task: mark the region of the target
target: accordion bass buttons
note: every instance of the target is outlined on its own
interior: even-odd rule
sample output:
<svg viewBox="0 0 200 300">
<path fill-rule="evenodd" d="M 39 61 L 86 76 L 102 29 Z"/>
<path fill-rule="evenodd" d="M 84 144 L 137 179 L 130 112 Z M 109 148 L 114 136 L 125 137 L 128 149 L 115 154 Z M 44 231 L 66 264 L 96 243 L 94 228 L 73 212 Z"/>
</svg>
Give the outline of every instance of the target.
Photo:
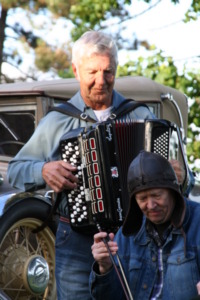
<svg viewBox="0 0 200 300">
<path fill-rule="evenodd" d="M 73 224 L 84 222 L 83 221 L 86 217 L 87 219 L 87 209 L 85 205 L 83 200 L 85 199 L 85 191 L 83 181 L 83 167 L 81 162 L 80 151 L 77 139 L 73 141 L 75 142 L 68 142 L 63 141 L 63 147 L 61 144 L 61 153 L 62 159 L 77 167 L 77 171 L 73 173 L 75 174 L 75 176 L 79 179 L 78 183 L 77 188 L 69 192 L 68 193 L 68 201 L 70 216 L 70 222 Z"/>
</svg>

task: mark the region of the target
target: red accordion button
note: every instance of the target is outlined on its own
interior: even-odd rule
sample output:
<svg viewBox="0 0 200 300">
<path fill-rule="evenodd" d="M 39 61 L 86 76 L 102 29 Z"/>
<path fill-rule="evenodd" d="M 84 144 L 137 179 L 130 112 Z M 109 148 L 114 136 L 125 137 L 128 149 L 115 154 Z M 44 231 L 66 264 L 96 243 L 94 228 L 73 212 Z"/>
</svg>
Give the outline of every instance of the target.
<svg viewBox="0 0 200 300">
<path fill-rule="evenodd" d="M 95 177 L 94 175 L 95 186 L 98 187 L 101 185 L 100 177 L 101 176 L 97 175 Z"/>
<path fill-rule="evenodd" d="M 96 149 L 96 143 L 94 138 L 90 138 L 90 148 L 92 149 Z"/>
<path fill-rule="evenodd" d="M 101 188 L 97 188 L 96 191 L 97 199 L 102 199 L 102 189 Z"/>
<path fill-rule="evenodd" d="M 91 151 L 91 154 L 92 162 L 96 162 L 97 160 L 97 154 L 96 150 L 92 150 L 94 151 Z"/>
<path fill-rule="evenodd" d="M 98 203 L 98 208 L 99 212 L 103 212 L 104 211 L 104 207 L 103 200 L 99 200 Z"/>
<path fill-rule="evenodd" d="M 95 174 L 99 174 L 99 168 L 97 163 L 93 163 L 93 173 Z"/>
</svg>

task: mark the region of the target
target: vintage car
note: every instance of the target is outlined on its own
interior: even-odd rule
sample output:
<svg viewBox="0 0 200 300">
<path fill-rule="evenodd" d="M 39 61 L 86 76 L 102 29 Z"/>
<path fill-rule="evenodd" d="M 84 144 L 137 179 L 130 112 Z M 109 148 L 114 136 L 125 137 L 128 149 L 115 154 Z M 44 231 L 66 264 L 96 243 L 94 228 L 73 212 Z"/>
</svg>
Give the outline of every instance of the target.
<svg viewBox="0 0 200 300">
<path fill-rule="evenodd" d="M 34 229 L 41 225 L 46 218 L 52 207 L 52 192 L 45 189 L 34 192 L 25 192 L 15 189 L 9 185 L 6 174 L 8 163 L 28 140 L 33 133 L 41 118 L 47 113 L 50 108 L 66 101 L 79 90 L 79 83 L 74 79 L 62 79 L 58 80 L 35 82 L 22 82 L 11 84 L 0 84 L 0 91 L 0 290 L 11 299 L 56 299 L 56 288 L 54 275 L 55 263 L 54 258 L 55 254 L 54 245 L 57 220 L 56 214 L 42 231 L 34 234 Z M 115 89 L 126 97 L 146 103 L 157 118 L 168 120 L 174 124 L 177 132 L 176 140 L 172 140 L 172 151 L 184 164 L 186 177 L 184 184 L 185 191 L 191 181 L 185 153 L 187 130 L 188 103 L 185 95 L 176 90 L 143 77 L 123 77 L 116 79 Z M 198 201 L 199 194 L 190 194 L 193 199 Z"/>
</svg>

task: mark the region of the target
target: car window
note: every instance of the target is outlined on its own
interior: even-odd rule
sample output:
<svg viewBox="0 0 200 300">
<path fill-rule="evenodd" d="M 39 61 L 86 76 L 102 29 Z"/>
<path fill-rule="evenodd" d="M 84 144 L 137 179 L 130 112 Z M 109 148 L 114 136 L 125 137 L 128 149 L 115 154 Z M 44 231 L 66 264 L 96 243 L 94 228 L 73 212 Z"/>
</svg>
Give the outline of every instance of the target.
<svg viewBox="0 0 200 300">
<path fill-rule="evenodd" d="M 17 153 L 28 140 L 30 138 L 34 131 L 35 127 L 35 118 L 34 111 L 22 111 L 16 112 L 4 112 L 0 113 L 0 154 L 2 155 L 13 156 L 17 154 Z"/>
</svg>

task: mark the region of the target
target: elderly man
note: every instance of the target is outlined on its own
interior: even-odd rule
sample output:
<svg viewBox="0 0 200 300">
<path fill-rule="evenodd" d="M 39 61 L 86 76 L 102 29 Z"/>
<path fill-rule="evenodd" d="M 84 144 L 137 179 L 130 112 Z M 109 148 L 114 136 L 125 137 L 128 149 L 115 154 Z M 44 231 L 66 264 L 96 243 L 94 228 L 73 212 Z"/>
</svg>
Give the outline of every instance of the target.
<svg viewBox="0 0 200 300">
<path fill-rule="evenodd" d="M 80 119 L 54 111 L 47 114 L 41 121 L 34 134 L 24 147 L 10 163 L 8 171 L 8 176 L 12 185 L 23 190 L 37 189 L 46 184 L 48 186 L 57 193 L 67 190 L 73 189 L 77 187 L 77 177 L 74 175 L 75 167 L 68 162 L 62 161 L 59 149 L 59 141 L 64 134 L 76 128 L 90 126 L 89 117 L 97 121 L 103 121 L 108 119 L 110 115 L 124 101 L 124 97 L 118 93 L 113 89 L 118 62 L 117 48 L 114 41 L 106 34 L 102 32 L 88 31 L 75 42 L 72 51 L 72 66 L 75 76 L 80 83 L 80 91 L 75 94 L 68 102 L 73 105 L 81 111 L 88 118 Z M 55 273 L 56 279 L 58 300 L 84 300 L 91 299 L 88 284 L 88 280 L 93 260 L 91 252 L 91 247 L 93 240 L 93 236 L 87 234 L 80 234 L 72 230 L 69 223 L 69 218 L 66 193 L 63 193 L 61 203 L 59 208 L 60 220 L 56 236 L 56 269 Z M 155 118 L 146 107 L 139 107 L 127 114 L 123 117 L 135 120 L 140 119 Z"/>
<path fill-rule="evenodd" d="M 8 176 L 12 185 L 23 190 L 37 189 L 44 185 L 48 186 L 57 193 L 64 191 L 73 189 L 77 187 L 77 178 L 74 174 L 76 168 L 68 162 L 62 161 L 59 149 L 59 143 L 62 136 L 74 129 L 92 125 L 90 118 L 96 121 L 102 121 L 107 120 L 112 113 L 124 102 L 125 98 L 113 89 L 118 62 L 117 49 L 114 41 L 106 33 L 91 31 L 85 33 L 74 43 L 72 51 L 72 66 L 75 76 L 80 83 L 80 90 L 68 102 L 77 108 L 84 114 L 85 118 L 81 119 L 55 111 L 48 113 L 42 120 L 31 138 L 23 148 L 10 163 L 8 171 Z M 69 223 L 69 217 L 66 192 L 62 194 L 62 200 L 59 207 L 60 220 L 56 236 L 56 269 L 55 273 L 56 279 L 58 300 L 75 300 L 73 299 L 84 300 L 91 299 L 88 286 L 88 279 L 93 261 L 91 250 L 93 239 L 92 235 L 87 234 L 80 234 L 72 230 Z M 133 120 L 155 118 L 147 107 L 138 107 L 124 116 L 124 118 Z M 172 163 L 181 180 L 182 172 L 176 161 Z"/>
<path fill-rule="evenodd" d="M 143 151 L 131 162 L 128 172 L 128 187 L 130 198 L 129 209 L 123 225 L 114 238 L 114 234 L 110 233 L 110 240 L 108 244 L 113 257 L 118 252 L 130 289 L 132 295 L 134 300 L 142 299 L 183 300 L 188 300 L 198 294 L 196 286 L 200 279 L 200 231 L 196 229 L 200 227 L 200 204 L 184 199 L 180 191 L 178 182 L 173 169 L 168 161 L 160 155 Z M 104 231 L 94 235 L 94 243 L 92 247 L 93 256 L 96 261 L 93 267 L 90 280 L 91 290 L 94 299 L 126 299 L 121 285 L 119 281 L 106 247 L 102 240 L 108 235 Z M 117 266 L 119 260 L 115 260 Z"/>
</svg>

